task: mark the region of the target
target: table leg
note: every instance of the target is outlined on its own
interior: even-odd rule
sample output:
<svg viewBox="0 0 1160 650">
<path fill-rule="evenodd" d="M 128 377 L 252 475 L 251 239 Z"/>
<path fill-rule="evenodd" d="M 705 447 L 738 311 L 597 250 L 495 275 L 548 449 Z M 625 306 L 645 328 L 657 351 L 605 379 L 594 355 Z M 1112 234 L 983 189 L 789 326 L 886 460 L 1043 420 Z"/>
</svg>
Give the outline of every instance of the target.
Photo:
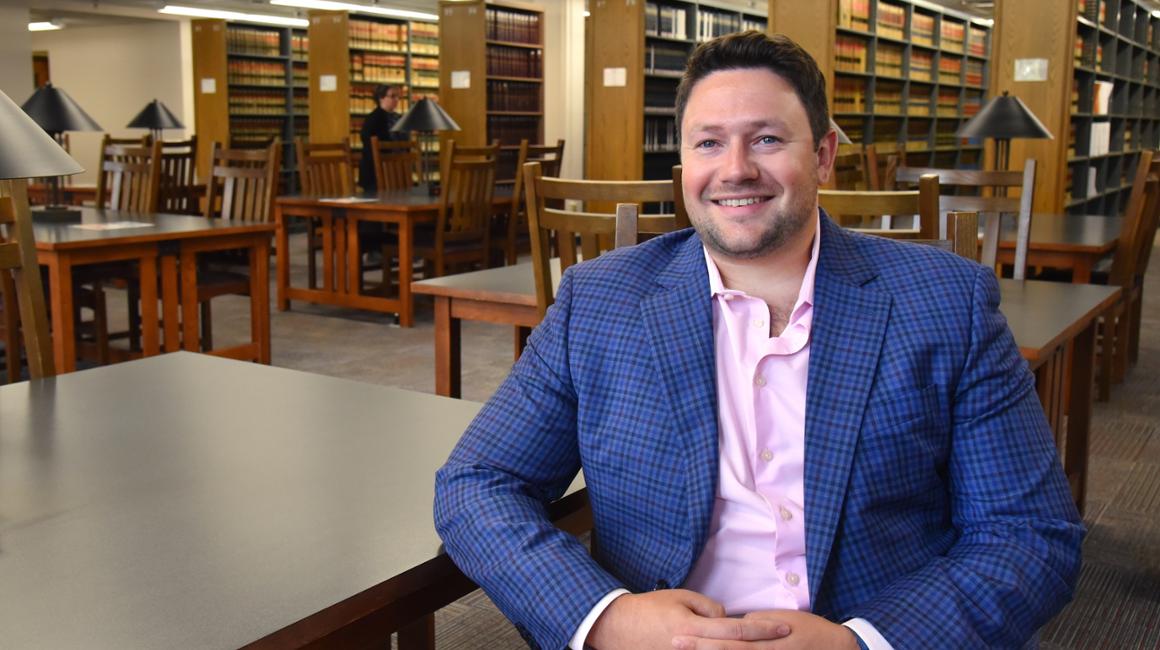
<svg viewBox="0 0 1160 650">
<path fill-rule="evenodd" d="M 361 295 L 361 260 L 358 227 L 358 218 L 348 213 L 346 217 L 346 252 L 345 262 L 347 293 L 354 295 Z"/>
<path fill-rule="evenodd" d="M 180 296 L 177 258 L 173 255 L 163 255 L 161 259 L 161 273 L 162 285 L 161 290 L 162 316 L 164 331 L 164 348 L 166 352 L 172 352 L 180 349 Z"/>
<path fill-rule="evenodd" d="M 1092 262 L 1093 261 L 1084 256 L 1076 255 L 1073 270 L 1073 278 L 1072 282 L 1076 284 L 1089 284 L 1091 280 Z"/>
<path fill-rule="evenodd" d="M 433 614 L 428 614 L 418 620 L 398 630 L 398 650 L 435 650 L 435 629 L 434 618 Z"/>
<path fill-rule="evenodd" d="M 1092 403 L 1091 391 L 1093 379 L 1095 320 L 1077 335 L 1073 342 L 1070 375 L 1067 379 L 1070 389 L 1070 406 L 1067 428 L 1067 437 L 1063 465 L 1071 486 L 1074 499 L 1081 515 L 1084 511 L 1089 450 L 1089 438 Z"/>
<path fill-rule="evenodd" d="M 319 221 L 322 234 L 323 290 L 327 292 L 336 292 L 334 269 L 336 237 L 333 214 L 327 214 L 319 216 Z M 313 250 L 309 254 L 314 255 Z"/>
<path fill-rule="evenodd" d="M 438 395 L 457 398 L 461 397 L 461 321 L 451 316 L 451 299 L 445 296 L 436 296 L 434 309 L 435 331 L 435 359 L 436 391 Z"/>
<path fill-rule="evenodd" d="M 275 205 L 276 239 L 277 307 L 281 312 L 289 309 L 290 303 L 286 294 L 289 286 L 289 254 L 288 229 L 285 216 L 280 205 Z M 308 251 L 308 254 L 313 254 L 313 251 Z"/>
<path fill-rule="evenodd" d="M 180 258 L 182 331 L 182 349 L 195 352 L 200 351 L 197 273 L 197 257 L 195 253 L 183 251 Z"/>
<path fill-rule="evenodd" d="M 75 324 L 73 317 L 73 289 L 71 261 L 66 253 L 50 258 L 47 262 L 52 310 L 53 348 L 55 363 L 58 373 L 70 372 L 76 370 Z"/>
<path fill-rule="evenodd" d="M 399 314 L 399 326 L 404 327 L 411 327 L 413 323 L 413 302 L 411 289 L 413 256 L 412 250 L 414 230 L 411 220 L 405 218 L 399 222 L 398 233 L 399 257 L 399 298 L 401 304 Z M 456 370 L 456 384 L 458 387 L 458 370 Z M 456 340 L 458 340 L 458 333 L 456 333 Z"/>
<path fill-rule="evenodd" d="M 143 356 L 154 356 L 160 353 L 160 341 L 159 332 L 160 328 L 158 308 L 157 256 L 146 256 L 139 259 L 139 278 L 141 313 L 142 346 Z"/>
<path fill-rule="evenodd" d="M 254 245 L 250 250 L 250 292 L 252 339 L 258 346 L 258 362 L 267 365 L 271 363 L 269 292 L 269 241 L 266 236 L 256 238 Z"/>
</svg>

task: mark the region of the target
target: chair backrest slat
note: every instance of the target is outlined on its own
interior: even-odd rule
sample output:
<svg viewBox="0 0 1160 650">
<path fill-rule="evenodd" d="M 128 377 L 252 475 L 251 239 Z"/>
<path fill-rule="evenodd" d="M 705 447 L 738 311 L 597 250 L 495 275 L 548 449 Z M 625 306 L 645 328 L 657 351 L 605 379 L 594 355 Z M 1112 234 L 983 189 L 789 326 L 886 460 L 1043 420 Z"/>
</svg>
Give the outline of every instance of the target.
<svg viewBox="0 0 1160 650">
<path fill-rule="evenodd" d="M 414 140 L 408 141 L 382 141 L 376 136 L 372 136 L 372 152 L 377 185 L 378 190 L 402 190 L 412 188 L 414 181 L 414 176 L 418 171 L 418 166 L 421 156 L 418 145 Z"/>
<path fill-rule="evenodd" d="M 96 198 L 95 202 L 98 207 L 104 207 L 108 205 L 112 187 L 111 173 L 104 170 L 104 163 L 115 159 L 118 149 L 110 150 L 108 147 L 118 145 L 133 148 L 150 147 L 151 137 L 147 135 L 139 138 L 114 138 L 105 133 L 100 146 L 99 169 L 97 176 Z"/>
<path fill-rule="evenodd" d="M 1154 191 L 1150 191 L 1149 183 L 1160 178 L 1160 158 L 1155 150 L 1145 150 L 1140 153 L 1132 186 L 1124 216 L 1123 223 L 1108 282 L 1127 288 L 1135 282 L 1135 278 L 1142 275 L 1146 267 L 1155 236 L 1156 224 Z"/>
<path fill-rule="evenodd" d="M 273 201 L 277 191 L 281 144 L 276 138 L 268 147 L 261 149 L 225 149 L 215 142 L 212 147 L 211 172 L 207 185 L 207 196 L 204 214 L 207 218 L 218 217 L 225 219 L 249 222 L 270 222 L 273 218 Z"/>
<path fill-rule="evenodd" d="M 296 163 L 298 170 L 301 191 L 306 194 L 321 196 L 347 196 L 352 194 L 354 185 L 350 145 L 348 141 L 332 143 L 307 143 L 301 138 L 296 138 L 295 143 L 297 158 Z"/>
<path fill-rule="evenodd" d="M 161 147 L 159 141 L 147 146 L 109 145 L 105 151 L 105 159 L 102 163 L 102 175 L 106 177 L 109 191 L 109 206 L 113 209 L 145 213 L 158 212 L 161 163 Z"/>
</svg>

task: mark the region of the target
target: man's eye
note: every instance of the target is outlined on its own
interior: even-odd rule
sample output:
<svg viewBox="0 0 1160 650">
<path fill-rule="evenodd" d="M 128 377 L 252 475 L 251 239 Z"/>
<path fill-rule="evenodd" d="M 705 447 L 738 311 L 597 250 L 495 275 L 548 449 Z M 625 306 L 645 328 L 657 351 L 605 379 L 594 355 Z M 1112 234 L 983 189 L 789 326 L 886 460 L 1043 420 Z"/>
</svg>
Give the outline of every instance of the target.
<svg viewBox="0 0 1160 650">
<path fill-rule="evenodd" d="M 698 142 L 697 141 L 696 148 L 707 149 L 716 147 L 718 143 L 712 140 L 706 140 Z"/>
<path fill-rule="evenodd" d="M 766 135 L 768 136 L 763 136 L 759 139 L 759 143 L 765 145 L 771 145 L 778 144 L 782 142 L 781 138 L 776 136 Z"/>
</svg>

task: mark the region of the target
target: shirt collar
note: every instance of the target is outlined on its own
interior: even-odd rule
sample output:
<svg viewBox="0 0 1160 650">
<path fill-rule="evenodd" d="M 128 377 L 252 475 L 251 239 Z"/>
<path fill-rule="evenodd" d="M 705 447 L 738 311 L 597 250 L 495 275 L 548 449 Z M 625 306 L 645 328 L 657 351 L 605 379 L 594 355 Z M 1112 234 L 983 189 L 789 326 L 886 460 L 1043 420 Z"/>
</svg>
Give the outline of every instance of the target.
<svg viewBox="0 0 1160 650">
<path fill-rule="evenodd" d="M 810 259 L 804 273 L 799 293 L 790 317 L 790 322 L 799 317 L 804 308 L 813 306 L 816 268 L 820 248 L 821 228 L 820 217 L 815 215 L 815 235 L 812 242 Z M 727 301 L 734 297 L 748 297 L 745 292 L 725 287 L 718 268 L 707 249 L 703 247 L 704 254 L 706 261 L 711 297 L 723 297 Z"/>
</svg>

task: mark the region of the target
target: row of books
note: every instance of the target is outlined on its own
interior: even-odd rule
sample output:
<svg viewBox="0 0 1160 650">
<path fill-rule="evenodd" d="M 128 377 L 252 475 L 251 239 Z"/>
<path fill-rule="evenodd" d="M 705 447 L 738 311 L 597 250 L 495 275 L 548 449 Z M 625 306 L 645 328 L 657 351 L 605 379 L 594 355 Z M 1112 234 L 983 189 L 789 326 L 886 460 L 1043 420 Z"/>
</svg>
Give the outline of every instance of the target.
<svg viewBox="0 0 1160 650">
<path fill-rule="evenodd" d="M 227 52 L 234 54 L 243 54 L 267 56 L 281 56 L 281 32 L 277 30 L 271 30 L 246 27 L 231 26 L 226 31 L 226 38 Z"/>
<path fill-rule="evenodd" d="M 875 59 L 875 72 L 880 75 L 885 75 L 897 77 L 903 76 L 904 47 L 900 45 L 891 44 L 879 42 L 876 53 Z"/>
<path fill-rule="evenodd" d="M 411 34 L 411 52 L 414 54 L 435 55 L 439 55 L 439 27 L 437 23 L 417 22 L 410 22 L 409 27 Z"/>
<path fill-rule="evenodd" d="M 542 74 L 542 51 L 529 49 L 498 46 L 488 47 L 487 54 L 487 70 L 489 75 L 531 78 L 540 78 Z"/>
<path fill-rule="evenodd" d="M 230 142 L 232 147 L 255 147 L 268 145 L 271 140 L 284 136 L 284 119 L 254 119 L 252 120 L 240 120 L 232 122 L 230 126 Z"/>
<path fill-rule="evenodd" d="M 650 72 L 683 72 L 689 56 L 688 50 L 680 45 L 661 43 L 650 43 L 646 45 L 645 58 L 645 71 Z"/>
<path fill-rule="evenodd" d="M 521 139 L 527 139 L 531 142 L 536 142 L 540 140 L 539 130 L 540 120 L 536 117 L 504 116 L 493 116 L 487 118 L 488 141 L 499 139 L 501 145 L 518 145 Z"/>
<path fill-rule="evenodd" d="M 981 61 L 967 60 L 964 81 L 967 85 L 978 86 L 982 86 L 984 79 L 984 65 Z"/>
<path fill-rule="evenodd" d="M 386 54 L 352 53 L 351 58 L 350 77 L 352 81 L 371 81 L 385 83 L 405 83 L 406 77 L 405 63 L 407 58 L 401 54 Z"/>
<path fill-rule="evenodd" d="M 905 38 L 906 10 L 902 6 L 879 2 L 877 9 L 876 31 L 879 35 L 899 39 Z"/>
<path fill-rule="evenodd" d="M 697 12 L 696 29 L 696 41 L 707 41 L 720 36 L 744 30 L 742 15 L 735 13 L 715 12 L 702 8 Z M 752 25 L 761 25 L 754 28 L 764 31 L 765 25 L 756 21 L 749 21 Z"/>
<path fill-rule="evenodd" d="M 234 116 L 241 115 L 251 115 L 282 116 L 286 114 L 286 100 L 284 94 L 274 92 L 258 90 L 235 90 L 229 93 L 228 105 L 230 114 Z"/>
<path fill-rule="evenodd" d="M 850 29 L 865 31 L 869 31 L 870 23 L 870 0 L 839 0 L 838 7 L 838 26 Z"/>
<path fill-rule="evenodd" d="M 986 57 L 986 31 L 971 26 L 968 31 L 968 53 L 973 56 L 982 57 Z"/>
<path fill-rule="evenodd" d="M 1107 6 L 1106 2 L 1098 0 L 1078 0 L 1078 14 L 1088 20 L 1102 24 L 1106 21 L 1107 13 Z"/>
<path fill-rule="evenodd" d="M 940 34 L 940 47 L 949 51 L 964 52 L 965 30 L 965 24 L 943 19 L 941 23 Z"/>
<path fill-rule="evenodd" d="M 911 41 L 918 44 L 934 47 L 935 22 L 935 16 L 919 12 L 914 12 L 912 19 L 911 30 Z"/>
<path fill-rule="evenodd" d="M 412 70 L 412 85 L 418 87 L 433 88 L 437 89 L 440 83 L 438 70 Z"/>
<path fill-rule="evenodd" d="M 644 123 L 644 151 L 649 152 L 675 150 L 678 146 L 678 135 L 674 119 L 665 117 L 646 117 Z"/>
<path fill-rule="evenodd" d="M 879 114 L 897 115 L 902 113 L 902 103 L 903 93 L 901 85 L 891 84 L 879 84 L 874 95 L 874 104 L 873 109 L 874 113 Z"/>
<path fill-rule="evenodd" d="M 539 14 L 519 12 L 496 8 L 488 8 L 485 15 L 486 23 L 486 36 L 487 40 L 532 44 L 541 44 L 540 18 Z"/>
<path fill-rule="evenodd" d="M 529 83 L 489 80 L 487 84 L 487 100 L 488 110 L 497 111 L 521 111 L 536 112 L 541 110 L 540 85 Z"/>
<path fill-rule="evenodd" d="M 662 6 L 652 2 L 647 2 L 645 6 L 645 34 L 655 36 L 683 39 L 688 39 L 687 27 L 689 10 L 685 8 L 669 6 Z"/>
<path fill-rule="evenodd" d="M 940 117 L 956 117 L 959 113 L 959 93 L 952 89 L 940 89 L 937 94 L 936 111 L 936 115 Z"/>
<path fill-rule="evenodd" d="M 940 83 L 951 83 L 956 84 L 961 83 L 962 75 L 962 59 L 950 57 L 940 57 L 938 65 L 938 78 Z"/>
<path fill-rule="evenodd" d="M 406 51 L 407 37 L 407 25 L 387 23 L 351 19 L 348 24 L 349 47 L 390 52 L 401 52 Z"/>
<path fill-rule="evenodd" d="M 352 88 L 350 92 L 350 111 L 352 115 L 363 115 L 368 114 L 375 109 L 377 103 L 373 96 L 373 87 L 367 86 L 358 86 Z M 401 112 L 406 112 L 410 105 L 405 92 L 395 110 Z"/>
<path fill-rule="evenodd" d="M 280 86 L 286 86 L 286 67 L 284 63 L 257 60 L 237 59 L 229 59 L 227 63 L 227 79 L 229 84 L 242 84 Z"/>
<path fill-rule="evenodd" d="M 906 100 L 906 114 L 914 116 L 927 116 L 931 115 L 931 104 L 933 96 L 933 87 L 912 86 L 909 94 Z"/>
<path fill-rule="evenodd" d="M 838 35 L 835 40 L 835 70 L 840 70 L 858 72 L 866 72 L 868 46 L 865 40 L 855 37 Z"/>
<path fill-rule="evenodd" d="M 304 62 L 307 58 L 307 53 L 309 46 L 309 37 L 305 34 L 301 34 L 296 32 L 292 32 L 291 37 L 291 54 L 293 59 Z"/>
<path fill-rule="evenodd" d="M 866 112 L 866 85 L 862 80 L 842 77 L 837 77 L 834 82 L 835 86 L 833 104 L 835 113 L 852 112 Z"/>
<path fill-rule="evenodd" d="M 910 61 L 910 79 L 918 81 L 932 81 L 934 58 L 933 53 L 919 50 L 912 50 Z"/>
</svg>

